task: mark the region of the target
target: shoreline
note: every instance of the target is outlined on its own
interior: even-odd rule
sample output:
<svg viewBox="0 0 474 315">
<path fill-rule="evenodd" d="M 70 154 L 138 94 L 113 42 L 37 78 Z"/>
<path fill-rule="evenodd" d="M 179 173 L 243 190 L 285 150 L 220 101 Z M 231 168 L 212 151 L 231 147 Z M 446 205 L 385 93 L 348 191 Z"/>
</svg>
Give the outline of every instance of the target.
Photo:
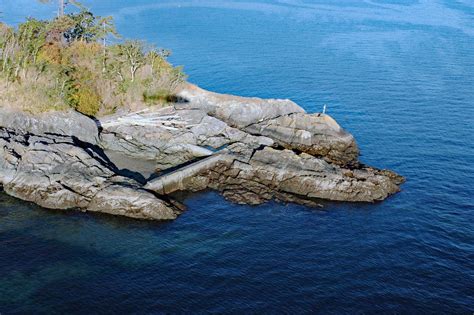
<svg viewBox="0 0 474 315">
<path fill-rule="evenodd" d="M 226 199 L 239 204 L 260 204 L 273 199 L 285 202 L 291 202 L 318 207 L 318 200 L 361 202 L 371 202 L 382 200 L 399 191 L 404 179 L 395 173 L 366 166 L 358 161 L 359 152 L 354 137 L 339 126 L 335 120 L 324 114 L 308 114 L 296 104 L 288 100 L 250 98 L 213 93 L 190 84 L 178 93 L 181 101 L 162 108 L 150 107 L 131 113 L 123 113 L 92 119 L 73 111 L 33 115 L 1 109 L 0 137 L 3 153 L 0 162 L 1 174 L 0 183 L 6 193 L 17 198 L 33 202 L 45 208 L 102 212 L 147 220 L 168 220 L 177 218 L 184 210 L 184 206 L 169 195 L 178 192 L 192 192 L 209 189 L 219 191 Z"/>
</svg>

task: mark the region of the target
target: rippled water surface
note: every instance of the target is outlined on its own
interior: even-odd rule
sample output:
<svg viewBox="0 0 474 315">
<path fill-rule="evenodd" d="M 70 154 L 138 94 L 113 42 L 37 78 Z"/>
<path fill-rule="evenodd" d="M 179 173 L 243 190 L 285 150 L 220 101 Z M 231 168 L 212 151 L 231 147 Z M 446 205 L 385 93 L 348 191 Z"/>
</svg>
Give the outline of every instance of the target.
<svg viewBox="0 0 474 315">
<path fill-rule="evenodd" d="M 401 193 L 381 203 L 371 204 L 329 203 L 323 210 L 275 203 L 255 207 L 232 205 L 213 192 L 191 195 L 184 200 L 189 210 L 176 221 L 167 223 L 146 223 L 106 216 L 48 211 L 0 194 L 0 313 L 42 312 L 47 313 L 188 312 L 273 313 L 354 313 L 472 313 L 474 309 L 474 3 L 469 0 L 417 0 L 217 1 L 90 0 L 84 2 L 101 15 L 114 14 L 120 32 L 129 38 L 140 38 L 173 50 L 172 63 L 184 65 L 191 81 L 205 88 L 220 92 L 264 97 L 291 98 L 310 112 L 319 111 L 327 103 L 329 113 L 357 138 L 366 163 L 395 170 L 408 178 Z M 51 15 L 52 7 L 39 5 L 30 0 L 0 0 L 4 20 L 14 24 L 27 15 L 43 17 Z"/>
</svg>

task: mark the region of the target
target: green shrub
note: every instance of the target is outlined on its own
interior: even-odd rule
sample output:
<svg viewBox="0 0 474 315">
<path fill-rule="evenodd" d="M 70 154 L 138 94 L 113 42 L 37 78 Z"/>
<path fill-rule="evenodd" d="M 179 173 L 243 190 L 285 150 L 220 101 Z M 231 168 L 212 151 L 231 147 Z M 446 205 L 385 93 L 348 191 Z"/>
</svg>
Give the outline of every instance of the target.
<svg viewBox="0 0 474 315">
<path fill-rule="evenodd" d="M 151 105 L 158 104 L 162 104 L 176 101 L 176 97 L 174 94 L 170 94 L 167 90 L 160 90 L 154 93 L 144 92 L 143 95 L 143 100 L 146 104 Z"/>
<path fill-rule="evenodd" d="M 89 87 L 82 86 L 75 91 L 70 97 L 70 100 L 75 109 L 79 112 L 89 116 L 95 116 L 98 112 L 100 108 L 101 101 L 100 97 L 94 90 Z"/>
</svg>

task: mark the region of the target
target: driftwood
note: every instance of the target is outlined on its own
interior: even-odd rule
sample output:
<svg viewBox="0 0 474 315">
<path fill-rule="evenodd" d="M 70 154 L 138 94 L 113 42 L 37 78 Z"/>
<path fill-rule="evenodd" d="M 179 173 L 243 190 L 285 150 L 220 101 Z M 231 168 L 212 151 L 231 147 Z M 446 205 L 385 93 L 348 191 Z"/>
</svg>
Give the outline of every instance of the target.
<svg viewBox="0 0 474 315">
<path fill-rule="evenodd" d="M 102 127 L 105 128 L 122 125 L 149 126 L 158 126 L 170 130 L 179 130 L 179 128 L 190 128 L 196 125 L 194 124 L 189 124 L 188 120 L 184 120 L 178 115 L 168 115 L 158 112 L 148 112 L 148 108 L 140 111 L 131 113 L 124 116 L 111 118 L 110 120 L 102 123 Z"/>
</svg>

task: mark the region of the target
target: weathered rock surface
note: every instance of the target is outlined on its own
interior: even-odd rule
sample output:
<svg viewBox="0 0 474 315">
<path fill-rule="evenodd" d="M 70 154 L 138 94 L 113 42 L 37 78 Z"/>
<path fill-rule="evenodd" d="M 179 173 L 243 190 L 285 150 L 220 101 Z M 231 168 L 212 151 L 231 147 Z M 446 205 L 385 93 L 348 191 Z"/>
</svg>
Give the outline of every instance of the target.
<svg viewBox="0 0 474 315">
<path fill-rule="evenodd" d="M 371 202 L 384 199 L 397 192 L 404 179 L 393 172 L 365 166 L 358 161 L 359 150 L 353 136 L 340 127 L 330 116 L 322 114 L 308 114 L 299 106 L 288 100 L 266 100 L 217 94 L 189 85 L 179 93 L 181 101 L 166 108 L 148 108 L 139 112 L 108 116 L 95 121 L 73 112 L 33 116 L 23 113 L 0 111 L 0 184 L 8 194 L 36 203 L 46 208 L 65 209 L 75 208 L 143 219 L 175 219 L 183 207 L 168 196 L 176 191 L 196 191 L 208 188 L 218 190 L 228 199 L 236 203 L 259 204 L 272 199 L 317 206 L 320 199 L 356 202 Z M 119 169 L 111 160 L 117 161 L 124 169 Z M 141 168 L 141 175 L 133 172 Z"/>
<path fill-rule="evenodd" d="M 290 150 L 277 150 L 270 147 L 260 149 L 232 152 L 232 148 L 208 158 L 187 166 L 148 182 L 146 188 L 153 190 L 161 194 L 169 194 L 180 190 L 197 191 L 210 188 L 223 192 L 224 196 L 233 202 L 248 204 L 259 204 L 275 198 L 284 201 L 290 201 L 305 204 L 315 204 L 317 199 L 323 199 L 336 201 L 367 202 L 382 200 L 399 190 L 399 185 L 403 182 L 403 178 L 393 172 L 377 170 L 369 167 L 361 166 L 356 169 L 343 168 L 337 165 L 332 165 L 323 160 L 304 153 L 298 154 Z"/>
<path fill-rule="evenodd" d="M 23 112 L 5 109 L 0 109 L 0 127 L 12 129 L 22 134 L 55 134 L 73 136 L 78 139 L 85 142 L 96 144 L 98 140 L 98 129 L 96 123 L 91 119 L 81 114 L 71 110 L 64 112 L 49 112 L 35 115 Z"/>
<path fill-rule="evenodd" d="M 249 133 L 272 137 L 280 146 L 292 150 L 304 152 L 323 159 L 329 162 L 341 165 L 356 165 L 358 160 L 359 151 L 353 136 L 344 130 L 328 115 L 312 115 L 300 113 L 296 113 L 257 123 L 248 126 L 244 129 Z"/>
<path fill-rule="evenodd" d="M 240 203 L 258 204 L 274 198 L 282 200 L 314 205 L 318 199 L 324 199 L 337 201 L 370 202 L 384 199 L 397 192 L 404 178 L 390 171 L 381 171 L 361 164 L 358 160 L 359 151 L 353 136 L 341 128 L 331 117 L 321 114 L 307 114 L 290 101 L 279 101 L 239 98 L 232 96 L 217 95 L 195 87 L 191 87 L 180 94 L 189 101 L 168 110 L 185 120 L 186 115 L 192 110 L 213 118 L 218 117 L 223 130 L 233 130 L 232 134 L 238 134 L 239 138 L 221 137 L 220 145 L 224 143 L 228 146 L 209 157 L 178 169 L 148 182 L 146 188 L 164 194 L 182 190 L 196 191 L 208 188 L 219 190 L 230 200 Z M 245 104 L 251 117 L 241 118 L 243 111 L 236 110 L 234 104 Z M 273 114 L 266 106 L 276 105 L 277 109 Z M 193 144 L 200 145 L 199 141 Z M 259 111 L 259 107 L 265 108 Z"/>
<path fill-rule="evenodd" d="M 289 100 L 246 98 L 230 95 L 219 94 L 203 90 L 196 86 L 188 85 L 178 96 L 188 101 L 177 108 L 183 108 L 203 110 L 210 115 L 219 119 L 225 122 L 230 126 L 241 129 L 251 125 L 295 113 L 305 113 L 304 109 L 293 102 Z"/>
<path fill-rule="evenodd" d="M 0 127 L 0 184 L 7 193 L 17 198 L 33 202 L 46 208 L 59 209 L 77 209 L 100 212 L 142 219 L 175 219 L 180 212 L 179 208 L 158 198 L 153 194 L 143 189 L 142 185 L 132 179 L 120 175 L 121 171 L 114 166 L 96 145 L 80 140 L 74 136 L 51 134 L 49 125 L 44 131 L 40 129 L 41 124 L 36 124 L 36 129 L 29 129 L 39 133 L 21 132 L 10 128 Z M 16 119 L 21 120 L 21 114 L 17 114 Z"/>
<path fill-rule="evenodd" d="M 257 137 L 236 128 L 231 127 L 224 122 L 207 114 L 205 111 L 196 109 L 176 109 L 172 106 L 154 111 L 150 110 L 119 117 L 107 117 L 99 121 L 102 128 L 101 137 L 101 144 L 106 150 L 118 151 L 133 157 L 155 161 L 157 170 L 164 170 L 200 158 L 212 155 L 217 150 L 227 145 L 238 142 L 247 143 L 255 143 L 269 145 L 273 145 L 274 141 L 267 137 Z"/>
</svg>

